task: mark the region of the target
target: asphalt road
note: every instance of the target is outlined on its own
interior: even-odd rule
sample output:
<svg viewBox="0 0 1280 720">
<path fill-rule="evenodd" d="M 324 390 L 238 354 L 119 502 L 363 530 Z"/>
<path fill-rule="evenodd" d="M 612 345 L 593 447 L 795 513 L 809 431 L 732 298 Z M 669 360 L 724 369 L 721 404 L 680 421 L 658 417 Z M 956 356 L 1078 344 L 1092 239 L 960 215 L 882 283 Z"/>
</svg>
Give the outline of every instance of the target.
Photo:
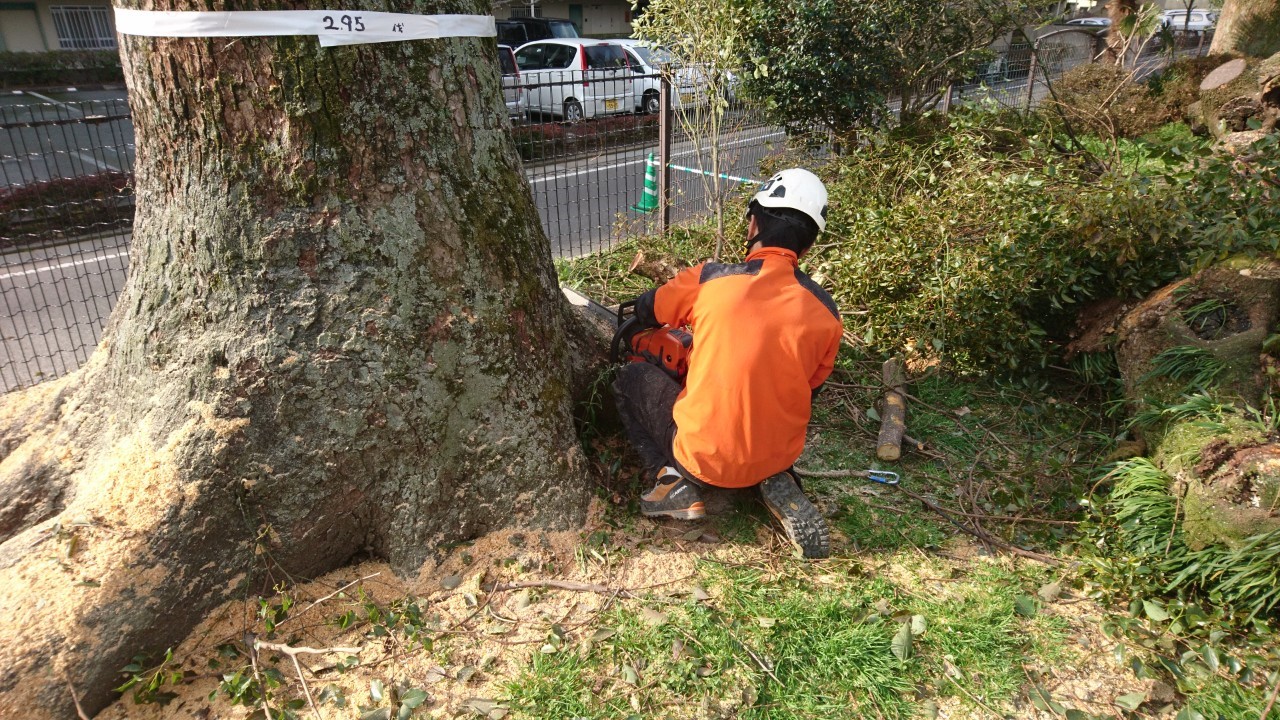
<svg viewBox="0 0 1280 720">
<path fill-rule="evenodd" d="M 0 247 L 0 393 L 62 375 L 78 367 L 93 350 L 127 275 L 129 234 L 105 235 L 49 247 Z M 526 168 L 526 176 L 555 257 L 575 256 L 599 250 L 626 233 L 640 231 L 657 217 L 628 209 L 641 199 L 647 157 L 656 147 L 640 145 L 594 157 Z M 58 165 L 31 162 L 12 146 L 0 148 L 0 187 L 47 179 L 98 163 L 99 171 L 119 169 L 107 152 L 91 152 L 92 136 L 71 135 L 59 146 L 59 136 L 44 135 L 38 142 L 57 149 Z M 753 127 L 731 133 L 725 138 L 722 171 L 751 177 L 760 159 L 782 141 L 781 132 Z M 707 213 L 705 200 L 709 192 L 700 175 L 672 172 L 673 222 Z M 66 117 L 67 110 L 15 110 L 13 98 L 2 98 L 0 111 L 9 123 L 15 118 Z M 696 167 L 698 154 L 685 142 L 673 146 L 673 163 Z M 95 129 L 68 125 L 36 125 L 35 132 L 58 126 L 92 134 Z M 739 183 L 724 181 L 722 195 L 733 191 Z"/>
<path fill-rule="evenodd" d="M 84 240 L 52 247 L 0 253 L 0 305 L 6 311 L 0 315 L 0 393 L 66 374 L 78 367 L 96 347 L 104 324 L 124 283 L 128 265 L 128 234 L 94 240 Z"/>
<path fill-rule="evenodd" d="M 601 157 L 580 158 L 566 163 L 527 168 L 526 175 L 554 256 L 558 258 L 574 257 L 606 248 L 619 239 L 646 231 L 658 222 L 656 213 L 641 213 L 631 208 L 642 200 L 648 155 L 658 153 L 657 145 L 642 145 L 607 153 Z M 760 160 L 784 146 L 785 134 L 776 128 L 758 126 L 735 130 L 722 136 L 719 167 L 720 173 L 755 180 Z M 711 214 L 709 199 L 716 196 L 711 177 L 680 170 L 671 170 L 671 222 L 678 223 Z M 691 168 L 710 167 L 710 154 L 704 149 L 701 153 L 689 142 L 673 143 L 670 163 Z M 740 191 L 743 183 L 721 179 L 719 195 L 723 198 Z"/>
<path fill-rule="evenodd" d="M 110 91 L 18 92 L 0 96 L 0 187 L 31 184 L 57 178 L 75 178 L 107 172 L 127 172 L 134 163 L 134 140 L 127 102 L 123 90 Z"/>
</svg>

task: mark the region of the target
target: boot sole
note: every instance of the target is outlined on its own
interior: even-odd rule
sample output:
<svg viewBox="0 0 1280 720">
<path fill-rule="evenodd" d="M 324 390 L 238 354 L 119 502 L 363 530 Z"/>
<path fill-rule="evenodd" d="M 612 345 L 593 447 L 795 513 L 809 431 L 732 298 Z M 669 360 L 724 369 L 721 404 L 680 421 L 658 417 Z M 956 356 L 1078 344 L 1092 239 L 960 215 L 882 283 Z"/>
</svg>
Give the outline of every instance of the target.
<svg viewBox="0 0 1280 720">
<path fill-rule="evenodd" d="M 801 553 L 803 557 L 812 559 L 827 558 L 830 554 L 830 536 L 827 524 L 819 511 L 808 499 L 789 475 L 784 472 L 766 479 L 759 487 L 764 503 L 781 527 L 785 536 Z"/>
<path fill-rule="evenodd" d="M 641 511 L 645 517 L 666 517 L 681 520 L 697 520 L 706 517 L 705 505 L 701 502 L 697 502 L 687 508 L 682 509 L 670 510 Z"/>
</svg>

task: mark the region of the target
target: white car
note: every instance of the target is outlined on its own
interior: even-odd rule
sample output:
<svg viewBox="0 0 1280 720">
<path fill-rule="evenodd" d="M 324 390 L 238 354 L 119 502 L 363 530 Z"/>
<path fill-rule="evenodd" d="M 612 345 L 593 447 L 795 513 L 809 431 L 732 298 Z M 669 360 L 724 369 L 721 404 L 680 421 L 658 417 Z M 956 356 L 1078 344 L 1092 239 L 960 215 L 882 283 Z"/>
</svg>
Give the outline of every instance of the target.
<svg viewBox="0 0 1280 720">
<path fill-rule="evenodd" d="M 1109 28 L 1111 21 L 1108 17 L 1085 17 L 1083 18 L 1078 18 L 1067 21 L 1064 25 L 1073 26 L 1082 26 L 1090 28 Z"/>
<path fill-rule="evenodd" d="M 707 94 L 704 82 L 700 82 L 699 74 L 694 68 L 685 66 L 666 49 L 654 46 L 645 41 L 630 39 L 622 39 L 615 41 L 623 46 L 635 78 L 635 112 L 651 114 L 659 111 L 661 82 L 660 75 L 665 70 L 671 73 L 669 77 L 673 80 L 672 97 L 671 101 L 674 108 L 679 109 L 707 104 Z"/>
<path fill-rule="evenodd" d="M 1161 14 L 1161 23 L 1171 31 L 1203 32 L 1215 29 L 1217 16 L 1215 12 L 1197 9 L 1189 10 L 1168 10 Z"/>
<path fill-rule="evenodd" d="M 602 115 L 634 112 L 635 81 L 623 48 L 617 41 L 599 40 L 587 38 L 537 40 L 523 45 L 515 51 L 515 58 L 525 90 L 525 109 L 531 113 L 539 113 L 573 122 Z"/>
</svg>

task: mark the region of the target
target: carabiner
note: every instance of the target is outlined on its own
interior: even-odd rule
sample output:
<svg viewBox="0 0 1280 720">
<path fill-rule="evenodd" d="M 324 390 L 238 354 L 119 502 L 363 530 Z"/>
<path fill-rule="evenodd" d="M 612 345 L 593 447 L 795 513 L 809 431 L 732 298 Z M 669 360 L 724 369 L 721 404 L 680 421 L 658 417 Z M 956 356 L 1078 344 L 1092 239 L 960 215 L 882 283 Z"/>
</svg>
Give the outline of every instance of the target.
<svg viewBox="0 0 1280 720">
<path fill-rule="evenodd" d="M 871 481 L 887 485 L 899 485 L 899 476 L 896 472 L 883 470 L 868 470 L 866 476 Z"/>
</svg>

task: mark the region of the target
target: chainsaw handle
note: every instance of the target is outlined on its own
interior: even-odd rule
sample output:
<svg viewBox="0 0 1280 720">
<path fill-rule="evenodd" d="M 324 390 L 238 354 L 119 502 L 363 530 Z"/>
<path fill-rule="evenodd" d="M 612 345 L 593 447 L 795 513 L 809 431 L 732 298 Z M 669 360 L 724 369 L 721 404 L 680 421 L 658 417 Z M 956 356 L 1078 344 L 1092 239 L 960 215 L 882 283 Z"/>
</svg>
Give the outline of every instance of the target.
<svg viewBox="0 0 1280 720">
<path fill-rule="evenodd" d="M 611 342 L 610 351 L 611 362 L 620 363 L 623 359 L 623 347 L 630 344 L 630 338 L 641 328 L 637 328 L 639 321 L 633 314 L 621 320 L 621 308 L 619 312 L 620 322 Z"/>
</svg>

